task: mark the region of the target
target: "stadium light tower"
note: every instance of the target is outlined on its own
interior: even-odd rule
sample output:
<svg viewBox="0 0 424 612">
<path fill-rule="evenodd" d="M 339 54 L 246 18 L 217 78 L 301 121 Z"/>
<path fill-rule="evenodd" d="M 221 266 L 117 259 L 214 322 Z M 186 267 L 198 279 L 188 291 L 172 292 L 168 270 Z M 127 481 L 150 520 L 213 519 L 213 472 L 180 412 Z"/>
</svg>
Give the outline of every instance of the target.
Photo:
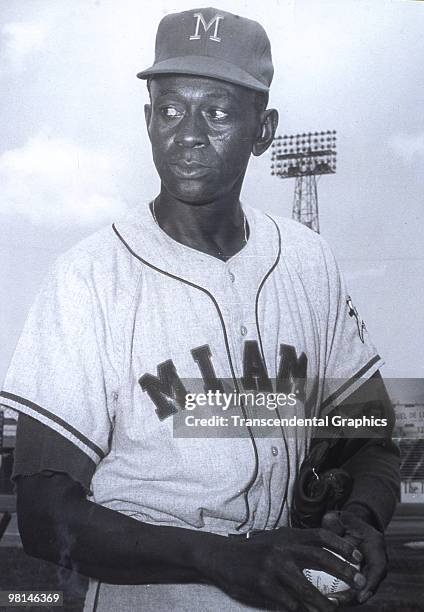
<svg viewBox="0 0 424 612">
<path fill-rule="evenodd" d="M 283 179 L 296 178 L 293 208 L 292 214 L 293 218 L 319 233 L 317 175 L 334 174 L 336 170 L 336 130 L 323 132 L 305 133 L 301 134 L 278 136 L 272 144 L 271 167 L 271 174 Z"/>
</svg>

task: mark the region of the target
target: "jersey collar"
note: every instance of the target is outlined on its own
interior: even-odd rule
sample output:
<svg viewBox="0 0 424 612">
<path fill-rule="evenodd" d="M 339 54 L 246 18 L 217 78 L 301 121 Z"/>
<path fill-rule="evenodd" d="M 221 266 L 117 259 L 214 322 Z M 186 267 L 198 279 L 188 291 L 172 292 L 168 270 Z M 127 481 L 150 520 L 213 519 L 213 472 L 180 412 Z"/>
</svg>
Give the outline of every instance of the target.
<svg viewBox="0 0 424 612">
<path fill-rule="evenodd" d="M 250 273 L 259 283 L 274 265 L 279 256 L 280 248 L 279 232 L 274 221 L 266 214 L 248 205 L 242 205 L 249 225 L 249 239 L 241 250 L 225 262 L 217 258 L 177 242 L 162 230 L 154 220 L 147 202 L 133 208 L 124 219 L 114 225 L 118 239 L 125 245 L 130 253 L 140 261 L 154 269 L 164 272 L 213 291 L 216 282 L 222 282 L 222 275 L 234 269 L 250 268 Z"/>
</svg>

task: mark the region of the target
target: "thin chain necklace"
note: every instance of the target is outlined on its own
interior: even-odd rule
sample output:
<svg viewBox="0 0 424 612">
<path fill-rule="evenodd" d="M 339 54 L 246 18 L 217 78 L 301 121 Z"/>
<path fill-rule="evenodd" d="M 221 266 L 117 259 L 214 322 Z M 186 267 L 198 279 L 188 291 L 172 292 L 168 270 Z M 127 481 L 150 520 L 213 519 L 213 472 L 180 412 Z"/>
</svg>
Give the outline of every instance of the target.
<svg viewBox="0 0 424 612">
<path fill-rule="evenodd" d="M 244 216 L 244 221 L 243 225 L 244 229 L 244 242 L 246 245 L 248 241 L 247 230 L 247 220 L 245 214 Z M 160 227 L 156 217 L 155 210 L 155 200 L 153 200 L 152 205 L 152 213 L 155 223 Z M 223 255 L 223 253 L 219 251 L 219 254 Z"/>
</svg>

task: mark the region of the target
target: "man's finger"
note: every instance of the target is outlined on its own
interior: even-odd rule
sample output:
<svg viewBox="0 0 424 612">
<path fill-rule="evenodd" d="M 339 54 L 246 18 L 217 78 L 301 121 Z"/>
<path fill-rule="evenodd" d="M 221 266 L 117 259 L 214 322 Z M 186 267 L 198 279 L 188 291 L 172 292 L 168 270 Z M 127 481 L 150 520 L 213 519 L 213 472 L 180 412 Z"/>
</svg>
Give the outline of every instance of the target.
<svg viewBox="0 0 424 612">
<path fill-rule="evenodd" d="M 345 533 L 346 530 L 340 518 L 340 513 L 335 511 L 331 511 L 333 512 L 328 512 L 323 516 L 321 524 L 323 528 L 328 529 L 342 537 Z"/>
<path fill-rule="evenodd" d="M 316 588 L 297 570 L 292 574 L 284 573 L 284 584 L 290 587 L 298 601 L 316 608 L 317 612 L 334 612 L 336 606 Z"/>
<path fill-rule="evenodd" d="M 285 612 L 301 612 L 304 605 L 296 593 L 285 585 L 283 588 L 277 584 L 273 584 L 273 588 L 269 590 L 268 595 L 270 602 L 270 606 L 272 610 L 281 610 Z M 262 608 L 264 602 L 256 603 L 252 600 L 250 603 L 257 605 Z M 318 609 L 314 609 L 317 611 L 320 612 Z"/>
<path fill-rule="evenodd" d="M 347 589 L 347 590 L 335 593 L 331 593 L 331 599 L 333 599 L 337 602 L 339 606 L 344 606 L 355 603 L 355 602 L 359 601 L 359 596 L 358 592 L 352 589 Z"/>
<path fill-rule="evenodd" d="M 301 610 L 307 612 L 319 612 L 317 608 L 316 607 L 311 605 L 312 604 L 303 603 L 302 606 Z"/>
<path fill-rule="evenodd" d="M 387 557 L 384 548 L 381 546 L 376 546 L 369 550 L 366 555 L 367 561 L 365 566 L 363 569 L 363 573 L 367 581 L 365 586 L 361 593 L 362 597 L 367 592 L 374 593 L 377 589 L 379 585 L 386 575 L 387 573 Z"/>
<path fill-rule="evenodd" d="M 356 564 L 362 560 L 362 554 L 357 547 L 357 542 L 356 540 L 346 536 L 343 538 L 328 529 L 321 529 L 321 543 L 322 547 L 329 549 L 337 554 L 342 556 L 346 560 Z"/>
<path fill-rule="evenodd" d="M 352 587 L 361 590 L 365 588 L 367 584 L 366 577 L 362 575 L 360 571 L 346 560 L 342 559 L 328 551 L 324 549 L 321 550 L 317 549 L 310 552 L 310 568 L 324 571 L 334 576 L 347 583 Z"/>
<path fill-rule="evenodd" d="M 357 517 L 353 514 L 349 512 L 345 512 L 341 511 L 339 517 L 339 519 L 344 527 L 346 532 L 350 535 L 361 539 L 364 535 L 364 527 L 369 527 L 361 519 Z"/>
<path fill-rule="evenodd" d="M 361 592 L 358 596 L 358 602 L 362 604 L 363 603 L 364 603 L 373 596 L 374 593 L 370 591 L 363 591 L 365 592 Z"/>
<path fill-rule="evenodd" d="M 282 588 L 276 584 L 268 594 L 270 602 L 270 608 L 273 610 L 282 610 L 285 612 L 299 612 L 301 609 L 301 605 L 295 595 L 287 588 Z M 252 600 L 252 602 L 248 602 L 263 608 L 263 602 L 257 602 L 257 603 Z"/>
</svg>

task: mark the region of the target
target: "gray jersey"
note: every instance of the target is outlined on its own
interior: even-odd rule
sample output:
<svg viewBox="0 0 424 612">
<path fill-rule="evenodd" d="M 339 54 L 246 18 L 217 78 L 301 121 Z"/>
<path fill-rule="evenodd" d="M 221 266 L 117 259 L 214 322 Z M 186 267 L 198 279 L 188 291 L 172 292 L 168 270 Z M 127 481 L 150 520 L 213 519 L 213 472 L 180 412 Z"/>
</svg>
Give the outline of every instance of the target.
<svg viewBox="0 0 424 612">
<path fill-rule="evenodd" d="M 66 437 L 98 464 L 92 482 L 91 500 L 147 523 L 197 529 L 222 534 L 287 525 L 292 485 L 308 444 L 306 429 L 291 437 L 255 436 L 251 429 L 239 437 L 179 437 L 174 434 L 175 415 L 184 410 L 181 391 L 190 391 L 187 381 L 222 381 L 222 385 L 248 388 L 261 372 L 287 390 L 301 380 L 305 381 L 295 408 L 300 415 L 319 415 L 339 403 L 383 365 L 349 297 L 331 251 L 321 237 L 291 220 L 271 217 L 249 206 L 243 207 L 251 230 L 248 242 L 241 251 L 225 262 L 174 241 L 155 224 L 147 205 L 137 206 L 123 221 L 84 240 L 58 259 L 32 308 L 16 350 L 1 395 L 3 404 L 34 417 Z M 125 587 L 128 597 L 143 597 L 147 587 Z"/>
</svg>

